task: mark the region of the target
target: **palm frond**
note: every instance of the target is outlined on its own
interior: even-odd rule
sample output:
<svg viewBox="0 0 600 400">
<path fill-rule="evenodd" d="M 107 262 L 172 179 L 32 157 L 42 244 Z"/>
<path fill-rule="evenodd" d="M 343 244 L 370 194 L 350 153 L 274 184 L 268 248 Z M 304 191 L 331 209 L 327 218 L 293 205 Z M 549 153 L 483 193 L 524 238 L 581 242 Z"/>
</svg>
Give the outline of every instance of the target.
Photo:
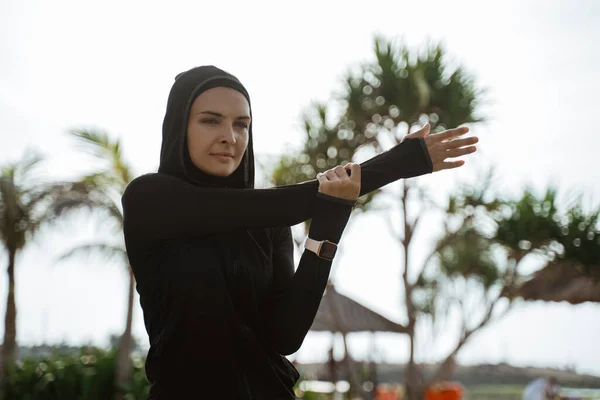
<svg viewBox="0 0 600 400">
<path fill-rule="evenodd" d="M 71 133 L 78 141 L 81 147 L 90 154 L 104 161 L 109 161 L 109 166 L 108 170 L 112 174 L 120 172 L 124 165 L 120 142 L 120 139 L 111 139 L 109 135 L 105 132 L 94 130 L 82 130 L 71 131 Z"/>
<path fill-rule="evenodd" d="M 55 199 L 55 200 L 51 206 L 51 214 L 54 219 L 63 216 L 68 213 L 76 210 L 85 209 L 92 211 L 99 211 L 107 214 L 116 220 L 122 225 L 122 213 L 115 203 L 106 196 L 98 195 L 83 195 L 76 193 L 72 193 L 68 194 L 65 194 Z"/>
<path fill-rule="evenodd" d="M 38 183 L 31 187 L 27 188 L 26 192 L 22 194 L 23 201 L 27 209 L 31 210 L 35 210 L 38 206 L 46 201 L 50 201 L 72 191 L 82 190 L 71 182 L 57 182 L 55 183 Z"/>
<path fill-rule="evenodd" d="M 28 240 L 35 234 L 44 219 L 41 211 L 29 203 L 30 198 L 35 196 L 39 187 L 32 178 L 33 169 L 43 160 L 36 152 L 26 152 L 25 156 L 19 161 L 0 168 L 2 172 L 0 176 L 0 238 L 6 246 L 15 249 L 22 249 Z"/>
<path fill-rule="evenodd" d="M 92 173 L 81 177 L 80 183 L 87 186 L 89 191 L 100 191 L 104 192 L 111 191 L 116 191 L 122 194 L 126 185 L 122 180 L 120 171 L 116 171 L 108 167 L 107 169 Z"/>
<path fill-rule="evenodd" d="M 82 130 L 75 130 L 70 132 L 78 141 L 79 145 L 89 153 L 104 160 L 108 156 L 112 156 L 113 151 L 112 150 L 113 145 L 107 133 L 105 132 L 84 129 Z"/>
<path fill-rule="evenodd" d="M 60 255 L 56 260 L 57 262 L 79 258 L 84 258 L 88 259 L 93 257 L 97 257 L 108 262 L 114 260 L 125 263 L 127 262 L 127 257 L 125 249 L 123 246 L 115 245 L 110 245 L 105 243 L 101 243 L 89 243 L 78 246 Z"/>
<path fill-rule="evenodd" d="M 34 151 L 26 151 L 26 154 L 20 162 L 16 164 L 16 170 L 23 174 L 27 174 L 33 170 L 33 169 L 39 165 L 39 163 L 43 161 L 43 156 L 38 153 Z"/>
<path fill-rule="evenodd" d="M 40 154 L 34 151 L 28 150 L 22 158 L 18 161 L 8 164 L 2 168 L 2 175 L 12 176 L 18 181 L 22 180 L 30 175 L 33 170 L 39 165 L 43 158 Z"/>
<path fill-rule="evenodd" d="M 122 147 L 119 139 L 111 139 L 107 133 L 99 131 L 89 130 L 75 130 L 70 133 L 77 139 L 81 147 L 89 153 L 107 163 L 106 170 L 89 175 L 84 178 L 89 182 L 99 184 L 106 187 L 111 185 L 116 190 L 123 191 L 125 187 L 132 179 L 131 169 L 124 159 L 122 151 Z"/>
<path fill-rule="evenodd" d="M 27 192 L 27 188 L 32 184 L 33 173 L 43 159 L 41 155 L 34 151 L 25 151 L 25 155 L 19 160 L 15 162 L 9 163 L 1 167 L 0 168 L 0 176 L 13 182 L 15 182 L 15 186 L 18 193 Z"/>
</svg>

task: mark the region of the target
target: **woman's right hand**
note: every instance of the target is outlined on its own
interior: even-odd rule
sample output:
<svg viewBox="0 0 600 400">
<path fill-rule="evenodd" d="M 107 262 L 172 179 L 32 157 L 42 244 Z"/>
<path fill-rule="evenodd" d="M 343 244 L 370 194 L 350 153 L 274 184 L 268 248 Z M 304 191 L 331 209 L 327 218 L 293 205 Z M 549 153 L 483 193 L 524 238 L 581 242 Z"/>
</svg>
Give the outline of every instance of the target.
<svg viewBox="0 0 600 400">
<path fill-rule="evenodd" d="M 361 187 L 361 168 L 359 164 L 349 163 L 344 166 L 338 166 L 323 173 L 316 174 L 319 182 L 319 192 L 335 197 L 353 201 L 356 201 L 359 196 Z M 348 169 L 352 173 L 348 177 Z"/>
</svg>

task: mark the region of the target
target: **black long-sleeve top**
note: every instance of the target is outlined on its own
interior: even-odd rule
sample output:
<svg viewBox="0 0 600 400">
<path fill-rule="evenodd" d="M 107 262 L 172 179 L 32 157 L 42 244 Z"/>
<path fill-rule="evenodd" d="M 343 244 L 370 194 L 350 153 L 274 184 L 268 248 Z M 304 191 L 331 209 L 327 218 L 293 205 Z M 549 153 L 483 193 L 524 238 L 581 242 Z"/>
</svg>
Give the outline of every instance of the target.
<svg viewBox="0 0 600 400">
<path fill-rule="evenodd" d="M 292 388 L 300 375 L 285 356 L 298 350 L 313 321 L 327 283 L 332 263 L 307 250 L 303 252 L 296 271 L 294 267 L 291 226 L 312 218 L 309 234 L 312 239 L 339 242 L 355 203 L 318 193 L 318 181 L 265 189 L 235 187 L 234 176 L 221 188 L 207 177 L 199 184 L 198 174 L 184 173 L 188 156 L 184 141 L 172 132 L 180 131 L 180 113 L 170 117 L 170 110 L 188 109 L 178 104 L 174 85 L 163 127 L 163 146 L 159 173 L 143 175 L 130 183 L 122 197 L 125 241 L 130 264 L 135 276 L 150 346 L 146 362 L 146 374 L 151 383 L 150 399 L 289 399 L 294 397 Z M 399 179 L 431 173 L 432 165 L 423 139 L 407 139 L 402 143 L 362 164 L 361 196 Z M 250 139 L 244 175 L 245 185 L 253 178 L 252 143 Z M 181 104 L 190 94 L 183 93 Z M 189 73 L 177 81 L 189 79 Z M 232 84 L 225 79 L 221 84 Z"/>
<path fill-rule="evenodd" d="M 309 251 L 303 252 L 296 273 L 294 269 L 291 226 L 312 218 L 309 236 L 317 240 L 339 241 L 352 209 L 348 202 L 318 193 L 318 181 L 267 189 L 239 189 L 198 187 L 164 174 L 149 174 L 136 179 L 129 186 L 123 198 L 125 234 L 130 263 L 135 275 L 151 346 L 147 361 L 147 373 L 150 380 L 175 382 L 190 379 L 194 382 L 213 382 L 242 368 L 249 374 L 263 363 L 262 373 L 272 373 L 273 377 L 261 376 L 257 380 L 276 381 L 279 367 L 286 375 L 292 368 L 281 355 L 290 354 L 298 350 L 313 321 L 328 279 L 331 263 Z M 426 151 L 419 139 L 410 139 L 362 164 L 361 196 L 396 180 L 431 172 Z M 239 260 L 219 260 L 213 250 L 220 247 L 237 248 Z M 227 284 L 227 276 L 220 268 L 243 268 L 236 282 Z M 242 346 L 252 347 L 238 352 L 234 335 L 241 328 Z M 251 244 L 260 236 L 272 246 L 261 249 Z M 207 370 L 198 377 L 198 370 Z"/>
</svg>

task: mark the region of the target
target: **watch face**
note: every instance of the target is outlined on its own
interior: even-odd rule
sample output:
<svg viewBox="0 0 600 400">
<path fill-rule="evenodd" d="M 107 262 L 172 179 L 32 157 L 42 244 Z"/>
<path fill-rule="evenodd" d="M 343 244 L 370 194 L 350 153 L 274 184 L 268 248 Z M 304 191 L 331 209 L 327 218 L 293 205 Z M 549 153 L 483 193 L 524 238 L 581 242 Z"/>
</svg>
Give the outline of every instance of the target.
<svg viewBox="0 0 600 400">
<path fill-rule="evenodd" d="M 338 247 L 334 244 L 326 242 L 323 242 L 321 246 L 320 255 L 322 257 L 330 259 L 333 259 L 335 255 L 337 248 Z"/>
</svg>

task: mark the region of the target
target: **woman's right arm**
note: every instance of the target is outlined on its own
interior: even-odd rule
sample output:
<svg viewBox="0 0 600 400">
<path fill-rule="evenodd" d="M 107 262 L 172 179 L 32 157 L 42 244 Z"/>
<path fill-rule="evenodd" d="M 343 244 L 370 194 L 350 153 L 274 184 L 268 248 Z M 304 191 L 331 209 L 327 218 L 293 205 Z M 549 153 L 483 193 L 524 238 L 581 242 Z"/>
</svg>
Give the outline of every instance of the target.
<svg viewBox="0 0 600 400">
<path fill-rule="evenodd" d="M 298 184 L 264 189 L 240 189 L 199 187 L 170 176 L 162 174 L 149 174 L 137 178 L 129 184 L 122 198 L 124 221 L 128 234 L 150 241 L 188 237 L 199 237 L 211 233 L 258 228 L 292 226 L 311 218 L 314 199 L 319 187 L 318 181 L 314 180 Z M 380 154 L 361 164 L 361 196 L 402 178 L 408 178 L 432 172 L 431 160 L 422 139 L 408 139 L 385 152 Z"/>
</svg>

